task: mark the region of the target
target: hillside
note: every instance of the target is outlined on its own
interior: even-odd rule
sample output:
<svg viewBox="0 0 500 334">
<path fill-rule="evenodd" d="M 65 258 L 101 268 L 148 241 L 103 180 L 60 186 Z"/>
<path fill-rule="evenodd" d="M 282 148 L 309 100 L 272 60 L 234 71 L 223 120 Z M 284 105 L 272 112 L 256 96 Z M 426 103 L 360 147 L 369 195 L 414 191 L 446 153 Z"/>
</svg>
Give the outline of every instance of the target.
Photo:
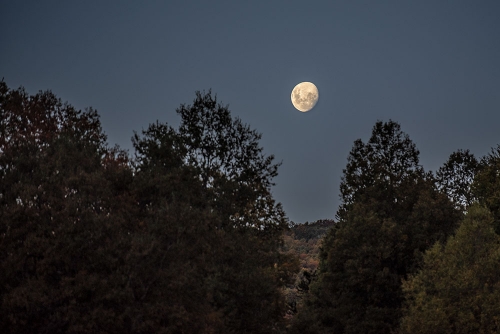
<svg viewBox="0 0 500 334">
<path fill-rule="evenodd" d="M 303 293 L 308 291 L 310 283 L 314 275 L 319 264 L 318 256 L 322 240 L 326 233 L 335 223 L 333 220 L 324 219 L 311 223 L 297 224 L 293 224 L 290 229 L 284 236 L 284 252 L 296 254 L 298 257 L 300 265 L 300 269 L 296 275 L 294 284 L 285 289 L 286 297 L 288 305 L 288 316 L 291 317 L 297 312 L 297 305 L 301 301 Z"/>
</svg>

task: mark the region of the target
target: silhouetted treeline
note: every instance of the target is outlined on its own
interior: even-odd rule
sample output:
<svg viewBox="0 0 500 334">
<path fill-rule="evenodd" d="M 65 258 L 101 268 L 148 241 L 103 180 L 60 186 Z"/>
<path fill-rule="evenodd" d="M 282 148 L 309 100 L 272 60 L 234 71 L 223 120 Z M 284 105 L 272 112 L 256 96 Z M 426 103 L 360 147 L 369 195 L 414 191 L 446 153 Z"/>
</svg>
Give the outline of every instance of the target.
<svg viewBox="0 0 500 334">
<path fill-rule="evenodd" d="M 283 211 L 272 197 L 271 188 L 279 166 L 259 145 L 260 134 L 236 118 L 209 92 L 197 93 L 192 105 L 182 105 L 176 110 L 182 120 L 178 129 L 157 121 L 133 137 L 134 157 L 116 147 L 109 148 L 96 111 L 89 109 L 83 112 L 60 100 L 50 91 L 29 95 L 23 88 L 12 89 L 0 81 L 0 332 L 5 333 L 448 333 L 499 333 L 500 327 L 500 145 L 479 160 L 467 150 L 456 150 L 436 173 L 425 171 L 419 162 L 419 150 L 397 122 L 376 122 L 369 141 L 356 140 L 348 157 L 340 185 L 341 204 L 335 219 L 290 226 Z"/>
<path fill-rule="evenodd" d="M 261 333 L 279 332 L 283 329 L 286 306 L 282 290 L 298 268 L 281 251 L 283 232 L 289 227 L 281 208 L 272 198 L 270 188 L 278 167 L 271 156 L 264 155 L 259 145 L 260 135 L 239 120 L 232 118 L 228 109 L 219 103 L 211 93 L 197 93 L 193 105 L 181 105 L 177 111 L 182 121 L 178 130 L 157 122 L 132 138 L 136 156 L 131 160 L 121 149 L 108 147 L 96 112 L 91 109 L 81 113 L 48 91 L 29 96 L 24 89 L 11 90 L 2 80 L 0 89 L 0 332 L 5 333 Z"/>
<path fill-rule="evenodd" d="M 500 201 L 500 146 L 479 161 L 467 150 L 455 151 L 435 175 L 425 171 L 419 163 L 419 151 L 397 122 L 375 123 L 369 142 L 355 141 L 343 173 L 340 189 L 342 202 L 337 214 L 337 222 L 324 238 L 320 252 L 320 262 L 316 277 L 309 286 L 308 294 L 299 307 L 289 332 L 296 333 L 494 333 L 500 331 L 500 309 L 496 306 L 500 300 L 499 232 Z"/>
</svg>

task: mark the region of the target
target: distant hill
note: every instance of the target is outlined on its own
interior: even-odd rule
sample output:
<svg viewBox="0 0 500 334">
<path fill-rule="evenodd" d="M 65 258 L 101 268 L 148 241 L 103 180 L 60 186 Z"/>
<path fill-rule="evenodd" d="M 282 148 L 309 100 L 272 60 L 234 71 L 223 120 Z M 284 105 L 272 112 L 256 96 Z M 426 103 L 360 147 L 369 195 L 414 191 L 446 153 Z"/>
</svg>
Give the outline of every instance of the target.
<svg viewBox="0 0 500 334">
<path fill-rule="evenodd" d="M 284 252 L 296 254 L 299 257 L 300 269 L 296 276 L 294 285 L 286 288 L 285 290 L 287 301 L 289 308 L 288 316 L 292 317 L 297 311 L 297 305 L 302 298 L 302 294 L 307 291 L 310 283 L 319 264 L 318 255 L 322 240 L 330 228 L 336 224 L 333 220 L 325 219 L 311 223 L 307 222 L 303 224 L 292 224 L 289 231 L 286 232 L 284 238 Z"/>
<path fill-rule="evenodd" d="M 335 223 L 333 220 L 324 219 L 311 223 L 307 222 L 303 224 L 293 224 L 290 229 L 285 235 L 285 252 L 293 252 L 297 254 L 300 260 L 301 268 L 306 269 L 311 272 L 315 271 L 318 265 L 318 257 L 320 244 L 322 239 L 326 233 Z"/>
<path fill-rule="evenodd" d="M 307 222 L 303 224 L 293 224 L 291 227 L 295 239 L 304 239 L 307 241 L 311 239 L 319 239 L 323 237 L 326 233 L 335 223 L 333 220 L 327 219 L 319 220 L 315 222 L 311 223 Z"/>
</svg>

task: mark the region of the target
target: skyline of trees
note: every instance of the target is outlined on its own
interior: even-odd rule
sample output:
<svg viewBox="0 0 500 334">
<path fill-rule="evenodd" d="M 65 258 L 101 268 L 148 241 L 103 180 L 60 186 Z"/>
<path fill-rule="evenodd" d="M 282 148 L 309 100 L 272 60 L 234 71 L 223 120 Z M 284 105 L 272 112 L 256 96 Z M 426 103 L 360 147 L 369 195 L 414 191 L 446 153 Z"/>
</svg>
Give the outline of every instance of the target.
<svg viewBox="0 0 500 334">
<path fill-rule="evenodd" d="M 239 120 L 231 117 L 227 107 L 220 105 L 211 93 L 197 93 L 193 105 L 183 105 L 177 110 L 182 119 L 179 130 L 158 122 L 133 137 L 136 154 L 133 159 L 117 148 L 108 147 L 96 112 L 91 109 L 81 112 L 62 102 L 50 91 L 29 95 L 22 89 L 12 90 L 0 81 L 0 296 L 0 330 L 7 333 L 77 333 L 98 332 L 117 333 L 236 332 L 269 333 L 283 328 L 286 306 L 282 288 L 294 275 L 293 258 L 280 252 L 287 221 L 280 205 L 275 203 L 270 190 L 278 165 L 273 162 L 273 157 L 264 155 L 259 144 L 260 135 Z M 219 138 L 226 138 L 225 146 L 217 145 Z"/>
<path fill-rule="evenodd" d="M 418 269 L 420 259 L 427 248 L 437 242 L 443 242 L 453 232 L 460 217 L 448 197 L 436 188 L 432 174 L 426 173 L 419 164 L 419 151 L 406 133 L 402 132 L 400 125 L 394 121 L 384 122 L 378 121 L 373 128 L 371 138 L 366 142 L 356 140 L 350 153 L 340 186 L 342 203 L 337 214 L 337 223 L 325 236 L 320 254 L 320 265 L 317 280 L 311 284 L 310 293 L 296 321 L 297 332 L 312 333 L 334 332 L 343 333 L 390 333 L 397 328 L 404 298 L 400 282 Z"/>
<path fill-rule="evenodd" d="M 419 150 L 397 122 L 376 121 L 369 141 L 356 140 L 348 157 L 340 185 L 341 202 L 335 221 L 326 220 L 304 225 L 291 225 L 281 205 L 274 200 L 271 190 L 280 165 L 259 146 L 261 135 L 237 118 L 210 92 L 196 92 L 194 102 L 176 109 L 181 121 L 178 129 L 157 121 L 133 137 L 134 156 L 107 144 L 96 110 L 78 111 L 48 91 L 30 95 L 22 88 L 12 90 L 1 80 L 0 89 L 0 331 L 16 333 L 43 332 L 179 333 L 184 332 L 217 333 L 432 333 L 437 327 L 448 333 L 499 331 L 500 312 L 495 303 L 500 295 L 498 256 L 500 225 L 500 145 L 479 160 L 467 150 L 456 150 L 435 173 L 425 171 L 419 162 Z M 429 321 L 418 326 L 424 315 Z"/>
</svg>

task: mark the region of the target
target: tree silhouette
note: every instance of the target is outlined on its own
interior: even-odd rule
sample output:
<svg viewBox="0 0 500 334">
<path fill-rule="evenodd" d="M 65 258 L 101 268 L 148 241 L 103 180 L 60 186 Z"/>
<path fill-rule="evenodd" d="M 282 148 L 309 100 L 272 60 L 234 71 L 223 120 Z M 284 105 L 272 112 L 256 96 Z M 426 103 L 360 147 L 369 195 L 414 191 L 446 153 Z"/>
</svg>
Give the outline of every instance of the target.
<svg viewBox="0 0 500 334">
<path fill-rule="evenodd" d="M 320 266 L 317 280 L 311 284 L 309 296 L 294 325 L 295 332 L 318 333 L 389 333 L 398 327 L 403 298 L 401 280 L 418 269 L 423 252 L 438 240 L 444 241 L 449 234 L 453 232 L 459 217 L 448 198 L 436 189 L 433 177 L 418 164 L 418 150 L 408 136 L 401 131 L 399 124 L 391 121 L 385 123 L 377 122 L 373 128 L 372 135 L 367 144 L 357 139 L 349 156 L 341 184 L 341 205 L 338 212 L 339 222 L 329 231 L 324 240 L 320 254 Z"/>
<path fill-rule="evenodd" d="M 132 162 L 120 148 L 108 148 L 96 111 L 90 109 L 83 113 L 62 102 L 49 91 L 29 96 L 23 89 L 11 90 L 2 80 L 0 90 L 0 331 L 8 333 L 74 333 L 105 332 L 114 333 L 241 332 L 267 333 L 282 330 L 285 301 L 280 289 L 293 276 L 287 266 L 288 258 L 280 253 L 282 233 L 288 227 L 284 213 L 271 196 L 270 186 L 278 168 L 271 157 L 264 156 L 258 142 L 261 136 L 237 120 L 232 120 L 226 107 L 219 107 L 210 94 L 198 95 L 193 108 L 184 106 L 179 109 L 182 121 L 179 131 L 157 122 L 132 139 L 137 154 Z M 226 140 L 226 144 L 208 140 L 211 135 Z M 223 123 L 205 119 L 218 114 Z M 205 126 L 197 132 L 197 125 L 201 122 Z M 211 152 L 217 152 L 215 161 Z"/>
</svg>

